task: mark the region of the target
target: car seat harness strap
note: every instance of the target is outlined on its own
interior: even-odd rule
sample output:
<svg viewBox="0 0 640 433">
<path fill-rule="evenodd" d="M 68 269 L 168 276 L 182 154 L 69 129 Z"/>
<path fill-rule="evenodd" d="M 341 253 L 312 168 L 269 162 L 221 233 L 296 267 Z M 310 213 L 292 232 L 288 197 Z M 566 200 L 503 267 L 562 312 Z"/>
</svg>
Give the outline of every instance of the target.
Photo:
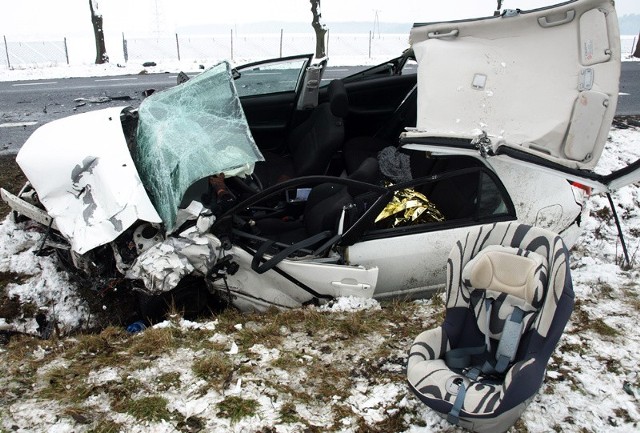
<svg viewBox="0 0 640 433">
<path fill-rule="evenodd" d="M 522 333 L 523 325 L 524 311 L 518 307 L 514 307 L 513 311 L 506 321 L 501 336 L 495 355 L 494 360 L 487 359 L 483 364 L 470 367 L 471 363 L 471 357 L 486 354 L 491 358 L 489 347 L 485 345 L 473 347 L 456 348 L 445 353 L 445 360 L 446 364 L 449 368 L 460 369 L 466 377 L 473 381 L 477 381 L 481 375 L 504 374 L 508 367 L 515 357 Z M 485 303 L 487 315 L 490 315 L 491 305 L 489 298 Z"/>
<path fill-rule="evenodd" d="M 457 425 L 459 422 L 459 415 L 463 405 L 467 389 L 463 380 L 462 379 L 460 385 L 459 383 L 458 392 L 456 398 L 450 412 L 448 413 L 447 417 L 447 421 L 452 424 Z"/>
<path fill-rule="evenodd" d="M 497 362 L 495 366 L 495 371 L 501 374 L 505 372 L 510 362 L 514 360 L 520 340 L 522 334 L 523 326 L 524 311 L 515 306 L 512 313 L 505 323 L 498 347 L 496 353 L 496 358 Z"/>
</svg>

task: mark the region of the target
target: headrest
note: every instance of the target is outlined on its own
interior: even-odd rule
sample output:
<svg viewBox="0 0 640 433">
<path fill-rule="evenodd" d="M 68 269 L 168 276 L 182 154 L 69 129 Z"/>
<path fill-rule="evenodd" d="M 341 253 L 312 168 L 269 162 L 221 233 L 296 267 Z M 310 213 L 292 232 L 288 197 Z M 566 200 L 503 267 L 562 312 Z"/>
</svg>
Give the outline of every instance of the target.
<svg viewBox="0 0 640 433">
<path fill-rule="evenodd" d="M 349 111 L 349 105 L 348 96 L 344 84 L 341 80 L 332 80 L 328 87 L 328 95 L 331 113 L 336 117 L 343 118 L 347 116 Z"/>
<path fill-rule="evenodd" d="M 356 170 L 347 177 L 353 180 L 364 182 L 372 182 L 378 177 L 379 169 L 378 160 L 374 157 L 369 157 L 364 160 Z"/>
<path fill-rule="evenodd" d="M 462 274 L 463 281 L 473 289 L 483 289 L 512 295 L 524 300 L 531 305 L 536 296 L 536 292 L 540 279 L 540 272 L 546 268 L 546 259 L 540 255 L 536 253 L 515 248 L 498 245 L 491 245 L 482 250 L 464 266 Z"/>
</svg>

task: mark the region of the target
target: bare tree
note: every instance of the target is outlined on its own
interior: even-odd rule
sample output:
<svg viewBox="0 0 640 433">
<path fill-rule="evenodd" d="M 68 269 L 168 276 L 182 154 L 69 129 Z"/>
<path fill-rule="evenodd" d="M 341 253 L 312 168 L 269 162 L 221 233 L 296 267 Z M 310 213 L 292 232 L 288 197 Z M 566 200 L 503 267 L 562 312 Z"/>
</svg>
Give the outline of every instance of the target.
<svg viewBox="0 0 640 433">
<path fill-rule="evenodd" d="M 93 27 L 96 47 L 96 56 L 95 63 L 98 64 L 108 63 L 110 61 L 106 51 L 103 27 L 103 19 L 102 15 L 98 10 L 98 5 L 97 0 L 89 0 L 89 4 L 91 13 L 91 19 Z"/>
<path fill-rule="evenodd" d="M 312 26 L 315 32 L 316 38 L 316 50 L 315 54 L 316 58 L 321 58 L 326 56 L 325 38 L 327 31 L 326 26 L 320 22 L 321 18 L 320 4 L 320 0 L 310 0 L 311 4 L 311 10 L 313 14 Z"/>
</svg>

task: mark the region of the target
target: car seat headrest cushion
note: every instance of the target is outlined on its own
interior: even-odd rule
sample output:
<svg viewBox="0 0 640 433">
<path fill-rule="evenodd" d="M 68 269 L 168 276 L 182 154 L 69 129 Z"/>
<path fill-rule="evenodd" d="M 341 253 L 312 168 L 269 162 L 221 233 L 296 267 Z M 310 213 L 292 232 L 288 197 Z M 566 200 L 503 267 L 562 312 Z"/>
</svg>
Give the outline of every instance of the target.
<svg viewBox="0 0 640 433">
<path fill-rule="evenodd" d="M 348 115 L 349 109 L 349 102 L 347 93 L 344 84 L 341 80 L 332 80 L 328 87 L 328 95 L 331 113 L 335 116 L 340 118 L 344 118 Z"/>
<path fill-rule="evenodd" d="M 515 248 L 496 245 L 491 245 L 481 251 L 467 263 L 463 270 L 462 277 L 469 289 L 479 289 L 508 294 L 524 300 L 529 304 L 533 303 L 539 283 L 541 271 L 546 268 L 546 261 L 540 254 Z"/>
</svg>

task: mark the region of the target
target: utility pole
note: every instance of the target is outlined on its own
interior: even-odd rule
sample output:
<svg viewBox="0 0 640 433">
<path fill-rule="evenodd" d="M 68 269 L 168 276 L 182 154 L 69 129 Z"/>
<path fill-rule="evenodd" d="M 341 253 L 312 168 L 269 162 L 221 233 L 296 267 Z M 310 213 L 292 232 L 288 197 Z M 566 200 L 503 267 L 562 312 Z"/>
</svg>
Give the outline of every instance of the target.
<svg viewBox="0 0 640 433">
<path fill-rule="evenodd" d="M 375 37 L 376 30 L 377 28 L 378 35 L 378 39 L 380 39 L 380 31 L 379 14 L 380 10 L 376 9 L 374 9 L 374 13 L 373 32 L 373 37 Z"/>
</svg>

